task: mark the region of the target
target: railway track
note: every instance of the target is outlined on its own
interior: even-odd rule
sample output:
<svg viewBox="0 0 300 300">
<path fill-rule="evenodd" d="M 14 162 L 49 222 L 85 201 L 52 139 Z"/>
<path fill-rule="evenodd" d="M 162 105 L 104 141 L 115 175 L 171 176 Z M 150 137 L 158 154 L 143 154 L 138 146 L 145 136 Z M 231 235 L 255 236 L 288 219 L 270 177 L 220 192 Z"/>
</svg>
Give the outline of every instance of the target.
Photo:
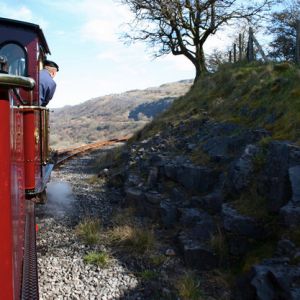
<svg viewBox="0 0 300 300">
<path fill-rule="evenodd" d="M 89 144 L 74 148 L 67 148 L 60 150 L 59 149 L 56 153 L 55 165 L 54 168 L 62 164 L 69 159 L 77 155 L 93 150 L 98 149 L 109 146 L 119 143 L 126 142 L 130 137 L 131 136 L 127 136 L 119 138 L 113 139 L 112 139 L 105 141 L 101 141 Z"/>
</svg>

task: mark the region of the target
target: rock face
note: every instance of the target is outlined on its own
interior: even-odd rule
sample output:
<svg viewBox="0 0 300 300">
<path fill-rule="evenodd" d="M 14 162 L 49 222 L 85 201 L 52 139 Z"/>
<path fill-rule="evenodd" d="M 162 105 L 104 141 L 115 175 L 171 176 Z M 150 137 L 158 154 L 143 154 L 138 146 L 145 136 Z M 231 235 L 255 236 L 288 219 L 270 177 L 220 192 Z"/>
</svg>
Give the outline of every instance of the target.
<svg viewBox="0 0 300 300">
<path fill-rule="evenodd" d="M 164 172 L 166 177 L 178 183 L 188 190 L 201 193 L 206 193 L 212 190 L 218 178 L 218 174 L 217 172 L 206 167 L 196 166 L 190 164 L 176 165 L 172 164 L 168 164 L 164 166 Z"/>
<path fill-rule="evenodd" d="M 296 266 L 291 266 L 287 265 L 288 261 L 284 259 L 278 259 L 266 260 L 261 264 L 253 267 L 248 277 L 238 282 L 239 288 L 237 293 L 234 299 L 243 300 L 253 299 L 266 300 L 272 299 L 295 300 L 300 299 L 300 286 L 299 282 L 300 274 L 300 268 Z"/>
<path fill-rule="evenodd" d="M 231 208 L 228 204 L 224 204 L 222 212 L 223 218 L 223 223 L 224 229 L 227 234 L 228 245 L 230 254 L 235 256 L 239 256 L 244 255 L 251 246 L 251 240 L 260 240 L 264 238 L 264 232 L 263 228 L 259 225 L 255 219 L 250 217 L 239 214 L 235 209 Z"/>
<path fill-rule="evenodd" d="M 254 159 L 259 152 L 259 148 L 255 145 L 249 144 L 245 148 L 242 154 L 232 165 L 229 171 L 229 176 L 230 184 L 233 189 L 232 193 L 239 193 L 244 189 L 248 187 L 251 182 L 253 176 L 254 168 Z"/>
<path fill-rule="evenodd" d="M 280 212 L 283 219 L 284 223 L 287 227 L 293 228 L 297 228 L 300 224 L 300 165 L 295 166 L 288 168 L 289 180 L 291 187 L 291 198 L 289 202 L 283 207 L 281 208 Z"/>
<path fill-rule="evenodd" d="M 267 143 L 260 143 L 261 139 L 271 136 L 268 132 L 260 129 L 250 130 L 235 124 L 214 122 L 204 119 L 186 124 L 181 123 L 176 127 L 168 123 L 162 132 L 146 140 L 132 144 L 129 153 L 128 176 L 124 183 L 126 205 L 134 205 L 142 215 L 155 219 L 166 229 L 177 229 L 176 243 L 187 266 L 201 270 L 209 270 L 220 266 L 220 262 L 224 263 L 224 253 L 228 252 L 225 263 L 227 266 L 237 261 L 245 259 L 250 251 L 277 235 L 279 241 L 276 253 L 270 254 L 269 259 L 253 266 L 251 272 L 237 280 L 236 299 L 299 299 L 300 266 L 297 264 L 299 252 L 292 240 L 280 235 L 281 230 L 295 229 L 300 227 L 300 148 L 288 142 L 274 141 Z M 272 227 L 274 220 L 278 220 L 278 232 Z M 198 156 L 199 160 L 195 163 L 194 158 Z M 243 206 L 243 214 L 239 209 Z M 265 220 L 262 216 L 268 216 Z M 243 292 L 244 288 L 248 295 Z"/>
<path fill-rule="evenodd" d="M 180 223 L 184 229 L 179 233 L 178 241 L 184 257 L 185 262 L 188 267 L 196 267 L 200 269 L 205 270 L 215 268 L 218 264 L 218 259 L 216 254 L 210 244 L 210 241 L 212 237 L 216 232 L 217 229 L 212 217 L 204 211 L 199 210 L 192 208 L 186 208 L 182 210 L 182 214 L 180 219 Z"/>
</svg>

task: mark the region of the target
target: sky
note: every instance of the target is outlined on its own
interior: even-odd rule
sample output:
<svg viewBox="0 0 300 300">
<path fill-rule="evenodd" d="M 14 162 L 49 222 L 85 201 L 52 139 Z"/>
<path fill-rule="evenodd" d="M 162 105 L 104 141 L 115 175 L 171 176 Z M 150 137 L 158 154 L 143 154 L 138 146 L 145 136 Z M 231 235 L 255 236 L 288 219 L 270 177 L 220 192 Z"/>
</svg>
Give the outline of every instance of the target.
<svg viewBox="0 0 300 300">
<path fill-rule="evenodd" d="M 130 22 L 132 16 L 127 7 L 114 0 L 0 0 L 0 17 L 15 19 L 37 24 L 42 28 L 52 54 L 46 58 L 56 62 L 61 67 L 55 78 L 57 85 L 56 92 L 48 107 L 53 108 L 62 107 L 66 105 L 75 105 L 96 97 L 123 92 L 134 89 L 142 89 L 185 79 L 193 79 L 195 74 L 193 65 L 183 56 L 168 55 L 154 60 L 151 51 L 142 43 L 127 45 L 119 38 L 124 30 L 126 22 Z M 206 48 L 208 52 L 214 48 L 229 44 L 229 38 L 224 35 L 220 35 L 208 41 Z"/>
</svg>

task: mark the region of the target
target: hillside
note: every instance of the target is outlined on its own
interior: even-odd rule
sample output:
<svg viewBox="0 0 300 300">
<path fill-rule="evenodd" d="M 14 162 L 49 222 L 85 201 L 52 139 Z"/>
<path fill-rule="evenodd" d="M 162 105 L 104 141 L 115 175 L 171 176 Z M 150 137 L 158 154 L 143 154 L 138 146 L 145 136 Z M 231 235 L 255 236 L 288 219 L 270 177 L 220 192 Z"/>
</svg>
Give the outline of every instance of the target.
<svg viewBox="0 0 300 300">
<path fill-rule="evenodd" d="M 114 94 L 95 98 L 78 105 L 72 106 L 67 106 L 59 109 L 55 109 L 50 118 L 51 135 L 50 138 L 51 147 L 56 148 L 66 147 L 88 143 L 99 140 L 105 140 L 127 135 L 133 133 L 144 126 L 155 116 L 166 109 L 172 103 L 174 99 L 186 93 L 191 86 L 192 80 L 183 80 L 183 81 L 161 85 L 162 86 L 140 90 L 134 90 L 119 94 Z"/>
<path fill-rule="evenodd" d="M 183 98 L 175 102 L 171 109 L 155 122 L 151 123 L 151 128 L 155 128 L 160 127 L 161 122 L 170 122 L 175 125 L 180 121 L 200 120 L 209 117 L 221 122 L 229 122 L 253 128 L 263 128 L 271 132 L 274 139 L 287 140 L 300 144 L 300 88 L 299 84 L 300 70 L 287 63 L 275 65 L 253 65 L 230 67 L 226 66 L 219 72 L 213 75 L 204 78 Z"/>
<path fill-rule="evenodd" d="M 140 131 L 132 138 L 129 145 L 114 155 L 111 167 L 107 167 L 109 160 L 105 160 L 105 177 L 109 175 L 110 185 L 121 187 L 124 194 L 123 207 L 134 207 L 137 215 L 154 226 L 158 237 L 168 237 L 168 247 L 185 263 L 185 270 L 173 261 L 173 269 L 167 275 L 171 285 L 189 270 L 193 270 L 194 277 L 189 278 L 190 288 L 183 289 L 182 285 L 173 285 L 174 293 L 186 295 L 181 299 L 212 299 L 265 300 L 276 299 L 293 300 L 300 299 L 300 189 L 300 69 L 289 64 L 262 65 L 257 63 L 248 65 L 225 66 L 217 73 L 202 77 L 186 95 L 175 100 L 170 108 Z M 155 267 L 158 278 L 164 278 L 165 271 L 163 264 Z M 103 174 L 99 163 L 99 177 Z"/>
</svg>

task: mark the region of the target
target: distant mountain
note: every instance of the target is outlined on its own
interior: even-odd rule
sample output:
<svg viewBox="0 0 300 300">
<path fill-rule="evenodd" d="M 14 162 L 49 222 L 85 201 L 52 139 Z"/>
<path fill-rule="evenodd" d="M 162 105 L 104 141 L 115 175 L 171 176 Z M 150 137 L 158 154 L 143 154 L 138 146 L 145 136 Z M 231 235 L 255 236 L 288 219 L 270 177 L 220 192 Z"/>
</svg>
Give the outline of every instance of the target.
<svg viewBox="0 0 300 300">
<path fill-rule="evenodd" d="M 50 120 L 50 129 L 51 127 L 50 141 L 51 147 L 56 149 L 76 145 L 88 143 L 98 140 L 103 140 L 120 137 L 133 133 L 141 128 L 156 116 L 169 107 L 173 100 L 185 94 L 190 88 L 192 84 L 192 80 L 183 80 L 178 82 L 164 84 L 158 87 L 154 87 L 143 90 L 133 90 L 118 94 L 113 94 L 91 99 L 81 104 L 73 106 L 66 106 L 62 108 L 55 109 L 51 115 Z"/>
</svg>

